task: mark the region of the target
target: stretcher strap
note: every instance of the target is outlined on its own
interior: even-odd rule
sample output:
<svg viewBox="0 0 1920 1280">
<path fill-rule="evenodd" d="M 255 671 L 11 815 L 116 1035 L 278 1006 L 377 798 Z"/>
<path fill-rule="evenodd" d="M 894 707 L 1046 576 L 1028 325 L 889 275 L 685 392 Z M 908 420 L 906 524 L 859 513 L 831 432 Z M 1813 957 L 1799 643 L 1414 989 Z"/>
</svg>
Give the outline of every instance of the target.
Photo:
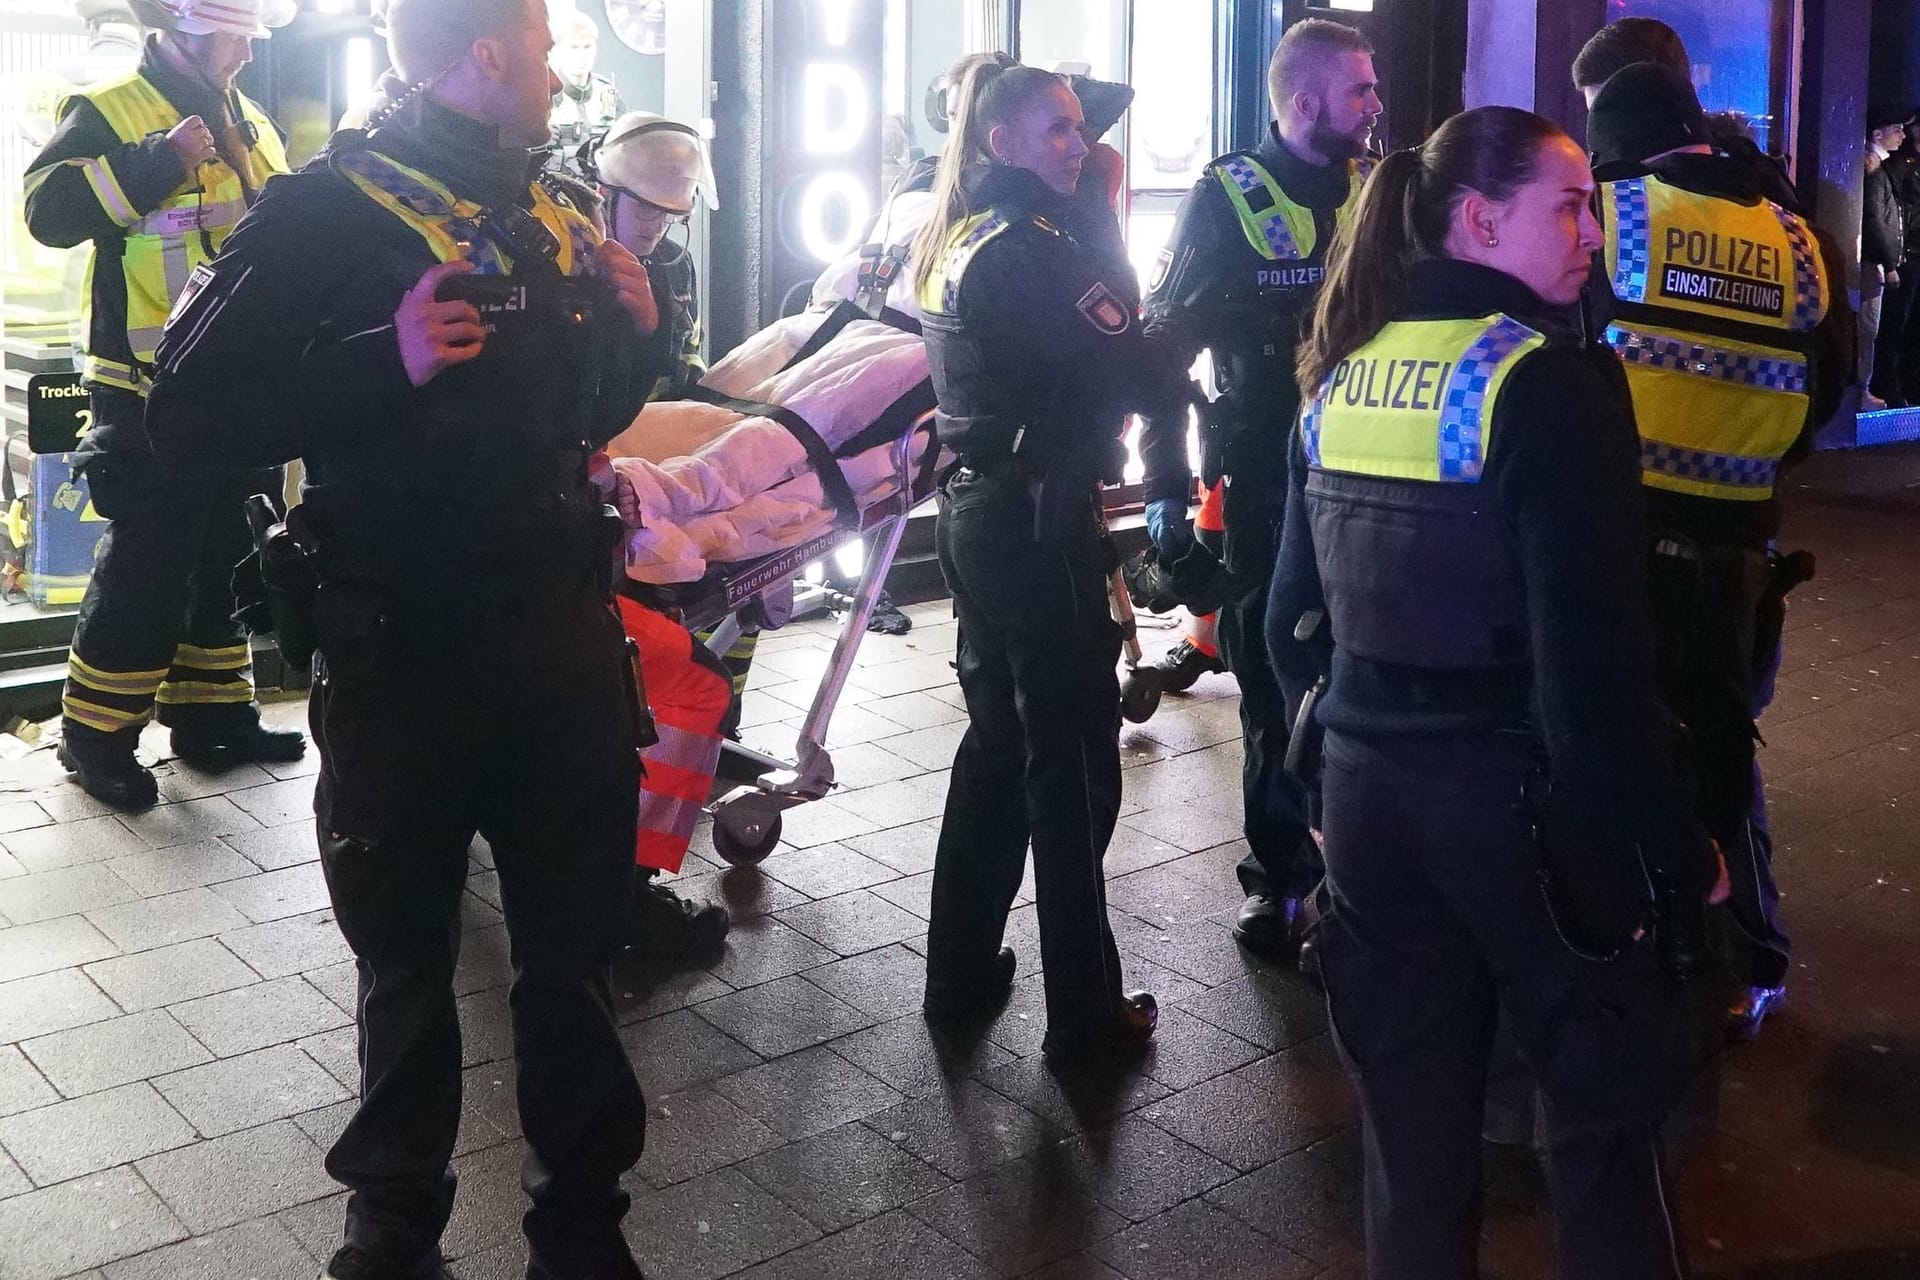
<svg viewBox="0 0 1920 1280">
<path fill-rule="evenodd" d="M 857 500 L 830 448 L 819 434 L 801 417 L 787 408 L 731 397 L 708 387 L 697 384 L 688 389 L 687 398 L 721 407 L 748 416 L 764 417 L 784 427 L 803 448 L 811 466 L 820 479 L 823 495 L 843 523 L 853 524 L 859 520 L 859 510 Z"/>
</svg>

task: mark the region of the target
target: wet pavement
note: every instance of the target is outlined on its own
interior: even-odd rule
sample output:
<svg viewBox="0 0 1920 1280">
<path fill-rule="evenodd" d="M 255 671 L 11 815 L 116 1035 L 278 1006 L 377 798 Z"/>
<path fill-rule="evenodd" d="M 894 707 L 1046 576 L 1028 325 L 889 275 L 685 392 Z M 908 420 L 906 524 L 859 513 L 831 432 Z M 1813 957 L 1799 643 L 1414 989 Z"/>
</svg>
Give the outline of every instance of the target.
<svg viewBox="0 0 1920 1280">
<path fill-rule="evenodd" d="M 1235 910 L 1239 760 L 1233 682 L 1211 676 L 1124 736 L 1127 802 L 1109 860 L 1110 894 L 1130 984 L 1156 990 L 1165 1011 L 1156 1049 L 1134 1076 L 1066 1093 L 1040 1065 L 1041 1012 L 1033 908 L 1024 894 L 1009 929 L 1022 969 L 1009 1009 L 971 1047 L 935 1043 L 917 1012 L 933 843 L 962 714 L 949 665 L 954 629 L 941 606 L 919 606 L 908 636 L 869 636 L 831 738 L 842 790 L 787 816 L 782 844 L 759 869 L 723 871 L 703 828 L 680 888 L 727 901 L 738 922 L 726 955 L 708 968 L 672 974 L 623 965 L 616 981 L 625 1036 L 648 1094 L 650 1136 L 627 1229 L 652 1280 L 944 1280 L 1033 1275 L 1052 1280 L 1284 1280 L 1362 1275 L 1354 1107 L 1312 988 L 1239 952 L 1226 931 Z M 112 816 L 70 786 L 44 751 L 8 767 L 0 808 L 0 1276 L 8 1280 L 311 1280 L 339 1236 L 343 1196 L 320 1169 L 355 1089 L 352 967 L 328 911 L 309 818 L 313 765 L 210 775 L 167 763 L 162 806 L 137 817 Z M 1793 596 L 1786 663 L 1762 752 L 1796 957 L 1790 1005 L 1759 1041 L 1728 1055 L 1715 1126 L 1678 1161 L 1683 1228 L 1701 1274 L 1762 1280 L 1863 1280 L 1920 1275 L 1920 571 L 1920 449 L 1821 456 L 1798 474 L 1784 544 L 1816 551 L 1821 576 Z M 462 1280 L 518 1277 L 519 1158 L 506 1011 L 506 941 L 485 846 L 475 846 L 459 980 L 467 1069 L 458 1205 L 445 1244 Z M 785 752 L 827 657 L 832 627 L 811 622 L 765 638 L 744 720 L 750 744 Z M 1549 1276 L 1546 1194 L 1525 1152 L 1490 1152 L 1486 1275 Z"/>
</svg>

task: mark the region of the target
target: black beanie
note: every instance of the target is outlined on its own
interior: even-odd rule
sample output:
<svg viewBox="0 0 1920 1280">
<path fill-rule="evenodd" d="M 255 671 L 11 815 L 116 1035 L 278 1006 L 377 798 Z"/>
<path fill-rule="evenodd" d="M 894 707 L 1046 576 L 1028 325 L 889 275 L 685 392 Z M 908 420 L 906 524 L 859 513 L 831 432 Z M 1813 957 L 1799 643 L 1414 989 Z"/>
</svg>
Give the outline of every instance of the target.
<svg viewBox="0 0 1920 1280">
<path fill-rule="evenodd" d="M 1691 145 L 1712 145 L 1712 134 L 1691 82 L 1676 72 L 1656 64 L 1642 62 L 1625 67 L 1606 81 L 1589 109 L 1587 143 L 1595 168 L 1637 165 L 1651 157 Z"/>
</svg>

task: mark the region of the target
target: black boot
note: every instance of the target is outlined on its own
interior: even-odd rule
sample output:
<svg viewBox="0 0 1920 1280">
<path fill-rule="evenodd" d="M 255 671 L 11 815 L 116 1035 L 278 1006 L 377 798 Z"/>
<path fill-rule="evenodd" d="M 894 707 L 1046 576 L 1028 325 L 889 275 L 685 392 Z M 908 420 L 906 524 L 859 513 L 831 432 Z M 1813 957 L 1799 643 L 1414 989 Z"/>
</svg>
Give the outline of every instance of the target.
<svg viewBox="0 0 1920 1280">
<path fill-rule="evenodd" d="M 725 907 L 714 903 L 696 903 L 682 898 L 655 881 L 658 871 L 643 868 L 629 917 L 628 946 L 635 952 L 648 958 L 682 960 L 708 957 L 722 948 L 732 923 Z"/>
<path fill-rule="evenodd" d="M 171 739 L 174 754 L 183 761 L 200 766 L 222 768 L 244 763 L 292 763 L 302 759 L 306 748 L 305 736 L 297 730 L 273 730 L 256 721 L 252 724 L 217 729 L 201 726 L 172 728 Z"/>
<path fill-rule="evenodd" d="M 997 1011 L 1009 997 L 1017 967 L 1017 956 L 1010 947 L 1001 947 L 995 956 L 989 970 L 983 977 L 970 981 L 961 978 L 929 977 L 923 999 L 923 1014 L 929 1022 L 939 1025 L 961 1024 L 981 1019 Z"/>
<path fill-rule="evenodd" d="M 1226 669 L 1219 656 L 1207 654 L 1187 639 L 1182 639 L 1153 665 L 1163 673 L 1163 688 L 1168 691 L 1178 692 L 1190 689 L 1202 674 L 1221 673 Z"/>
<path fill-rule="evenodd" d="M 138 728 L 106 733 L 67 720 L 57 754 L 59 762 L 87 794 L 119 810 L 137 810 L 153 806 L 158 800 L 157 782 L 153 773 L 139 763 L 134 753 L 140 736 Z"/>
<path fill-rule="evenodd" d="M 1156 998 L 1149 992 L 1138 991 L 1125 994 L 1118 1014 L 1108 1025 L 1070 1031 L 1049 1029 L 1042 1041 L 1042 1053 L 1049 1066 L 1057 1069 L 1099 1065 L 1141 1053 L 1146 1049 L 1157 1028 L 1158 1010 Z"/>
<path fill-rule="evenodd" d="M 1300 899 L 1257 893 L 1246 898 L 1231 932 L 1239 944 L 1260 958 L 1285 963 L 1291 962 L 1298 956 L 1307 922 Z"/>
<path fill-rule="evenodd" d="M 437 1249 L 433 1258 L 411 1266 L 403 1266 L 378 1259 L 358 1247 L 346 1244 L 335 1252 L 318 1280 L 454 1280 L 453 1275 L 438 1258 Z"/>
</svg>

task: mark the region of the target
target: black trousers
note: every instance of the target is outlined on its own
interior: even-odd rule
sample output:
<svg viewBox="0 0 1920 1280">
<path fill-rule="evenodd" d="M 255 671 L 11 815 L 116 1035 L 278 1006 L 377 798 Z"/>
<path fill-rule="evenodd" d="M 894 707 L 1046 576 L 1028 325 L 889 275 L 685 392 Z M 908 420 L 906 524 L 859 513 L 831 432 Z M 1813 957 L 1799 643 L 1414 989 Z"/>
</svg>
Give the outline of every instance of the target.
<svg viewBox="0 0 1920 1280">
<path fill-rule="evenodd" d="M 1669 989 L 1649 945 L 1610 965 L 1584 961 L 1560 942 L 1537 887 L 1531 835 L 1517 802 L 1534 750 L 1523 734 L 1451 739 L 1355 738 L 1328 732 L 1323 775 L 1325 850 L 1330 911 L 1320 924 L 1322 965 L 1337 1040 L 1362 1102 L 1369 1268 L 1376 1280 L 1452 1280 L 1474 1276 L 1481 1215 L 1480 1163 L 1483 1102 L 1498 1010 L 1506 1008 L 1515 1040 L 1542 1089 L 1562 1280 L 1648 1280 L 1685 1274 L 1667 1203 L 1656 1130 L 1686 1077 L 1685 1008 Z"/>
<path fill-rule="evenodd" d="M 78 615 L 63 700 L 68 732 L 78 737 L 112 735 L 130 752 L 141 728 L 157 714 L 162 724 L 221 733 L 242 731 L 258 722 L 246 633 L 233 619 L 232 570 L 252 549 L 243 503 L 254 492 L 280 493 L 281 477 L 276 468 L 191 478 L 175 473 L 139 449 L 116 449 L 88 459 L 86 473 L 95 509 L 110 520 Z"/>
<path fill-rule="evenodd" d="M 1229 567 L 1261 585 L 1249 595 L 1224 607 L 1218 612 L 1217 637 L 1222 659 L 1239 686 L 1243 753 L 1242 783 L 1243 831 L 1250 850 L 1237 866 L 1237 877 L 1244 892 L 1299 899 L 1309 895 L 1322 877 L 1319 850 L 1310 833 L 1310 799 L 1305 788 L 1284 767 L 1297 697 L 1286 694 L 1267 642 L 1267 618 L 1273 568 L 1278 552 L 1278 517 L 1265 505 L 1241 511 L 1229 486 L 1225 510 L 1224 558 Z"/>
<path fill-rule="evenodd" d="M 383 632 L 347 640 L 323 634 L 310 715 L 322 762 L 316 805 L 322 861 L 335 914 L 359 967 L 360 1106 L 326 1160 L 329 1174 L 352 1190 L 347 1213 L 347 1245 L 397 1268 L 433 1260 L 453 1202 L 451 1159 L 460 1115 L 461 1049 L 453 988 L 468 847 L 476 831 L 488 840 L 497 866 L 515 974 L 510 996 L 521 1122 L 530 1149 L 522 1179 L 533 1205 L 523 1220 L 534 1260 L 565 1280 L 626 1256 L 618 1225 L 630 1200 L 617 1181 L 643 1151 L 645 1103 L 616 1029 L 609 974 L 633 886 L 638 765 L 622 628 L 603 602 L 583 588 L 505 602 L 493 620 L 448 626 L 446 634 Z"/>
<path fill-rule="evenodd" d="M 1689 763 L 1697 782 L 1700 819 L 1722 848 L 1733 888 L 1727 904 L 1731 919 L 1750 946 L 1749 971 L 1742 982 L 1758 986 L 1781 986 L 1790 966 L 1791 944 L 1780 919 L 1778 890 L 1771 870 L 1772 848 L 1756 754 L 1756 717 L 1771 699 L 1773 675 L 1779 663 L 1779 619 L 1760 617 L 1763 610 L 1779 607 L 1765 598 L 1766 552 L 1754 547 L 1666 545 L 1652 557 L 1651 576 L 1662 697 L 1685 726 Z"/>
<path fill-rule="evenodd" d="M 1869 388 L 1872 393 L 1890 401 L 1910 401 L 1920 395 L 1920 386 L 1909 380 L 1918 362 L 1912 317 L 1920 287 L 1920 261 L 1901 264 L 1899 284 L 1885 287 L 1881 300 L 1880 322 L 1874 349 L 1874 363 Z"/>
<path fill-rule="evenodd" d="M 1072 1033 L 1107 1027 L 1120 1012 L 1121 968 L 1106 912 L 1103 860 L 1121 804 L 1117 659 L 1122 637 L 1108 605 L 1107 582 L 1116 557 L 1095 523 L 1090 486 L 1084 519 L 1060 542 L 1036 543 L 1033 505 L 1024 481 L 962 472 L 948 484 L 937 528 L 940 562 L 958 617 L 957 674 L 971 720 L 954 761 L 934 870 L 928 950 L 929 981 L 963 985 L 988 972 L 1032 847 L 1049 1029 Z"/>
</svg>

